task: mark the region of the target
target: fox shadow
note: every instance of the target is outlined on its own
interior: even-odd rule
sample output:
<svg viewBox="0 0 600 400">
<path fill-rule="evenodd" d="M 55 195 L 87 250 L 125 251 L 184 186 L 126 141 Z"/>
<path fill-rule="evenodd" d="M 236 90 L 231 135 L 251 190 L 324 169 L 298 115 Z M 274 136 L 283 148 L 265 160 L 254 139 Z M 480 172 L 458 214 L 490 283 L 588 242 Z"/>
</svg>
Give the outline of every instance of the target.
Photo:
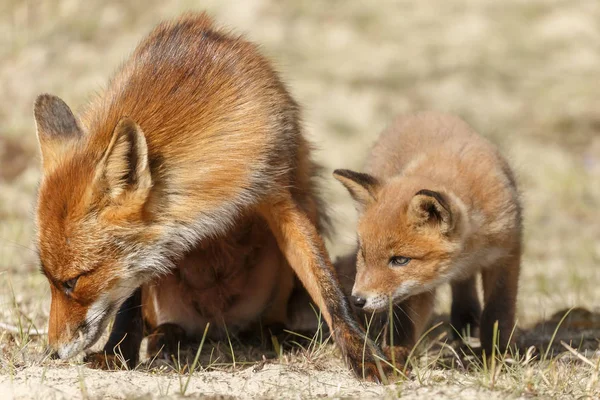
<svg viewBox="0 0 600 400">
<path fill-rule="evenodd" d="M 185 372 L 193 366 L 207 370 L 214 369 L 224 369 L 254 365 L 256 369 L 269 362 L 288 359 L 297 355 L 303 355 L 309 360 L 323 344 L 332 343 L 326 324 L 322 324 L 325 328 L 319 330 L 291 331 L 282 326 L 274 326 L 233 334 L 219 340 L 191 341 L 182 345 L 177 354 L 170 354 L 168 359 L 160 356 L 156 357 L 148 354 L 145 361 L 141 363 L 138 367 L 150 369 L 158 368 L 164 370 L 173 370 L 181 372 Z M 142 344 L 142 354 L 145 348 Z"/>
<path fill-rule="evenodd" d="M 219 369 L 252 365 L 256 368 L 261 368 L 265 363 L 288 359 L 299 355 L 310 361 L 318 364 L 319 359 L 318 354 L 323 354 L 323 344 L 332 343 L 329 330 L 323 322 L 320 329 L 294 332 L 281 327 L 266 327 L 258 331 L 241 333 L 219 341 L 205 341 L 200 350 L 200 343 L 189 343 L 182 347 L 178 355 L 168 360 L 150 358 L 140 365 L 144 368 L 167 368 L 184 372 L 194 364 L 194 359 L 199 356 L 195 366 L 207 369 Z M 570 360 L 577 360 L 572 351 L 588 356 L 598 351 L 600 340 L 600 313 L 581 308 L 559 310 L 549 317 L 528 327 L 516 328 L 513 334 L 513 346 L 504 356 L 515 359 L 529 358 L 532 362 L 565 357 Z M 455 340 L 456 333 L 450 324 L 449 315 L 438 314 L 433 317 L 428 329 L 414 352 L 413 361 L 422 357 L 435 357 L 435 362 L 431 366 L 442 369 L 455 368 L 469 370 L 483 364 L 478 339 L 465 337 Z"/>
<path fill-rule="evenodd" d="M 581 356 L 588 357 L 599 350 L 600 338 L 600 313 L 579 307 L 559 310 L 547 318 L 527 327 L 516 327 L 512 335 L 512 345 L 502 357 L 529 362 L 548 361 L 559 358 L 578 362 L 577 353 Z M 425 352 L 438 357 L 438 361 L 434 364 L 442 368 L 460 366 L 467 369 L 482 365 L 482 353 L 478 339 L 462 337 L 453 340 L 455 332 L 450 324 L 448 315 L 435 315 L 430 325 L 430 331 L 421 347 L 421 351 L 416 353 L 421 355 Z"/>
</svg>

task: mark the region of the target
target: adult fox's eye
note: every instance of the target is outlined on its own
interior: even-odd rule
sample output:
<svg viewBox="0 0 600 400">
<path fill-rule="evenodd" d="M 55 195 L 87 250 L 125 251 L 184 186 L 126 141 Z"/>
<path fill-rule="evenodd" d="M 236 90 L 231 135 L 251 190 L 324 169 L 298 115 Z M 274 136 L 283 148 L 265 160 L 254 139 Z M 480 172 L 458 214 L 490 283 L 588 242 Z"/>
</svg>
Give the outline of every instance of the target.
<svg viewBox="0 0 600 400">
<path fill-rule="evenodd" d="M 69 295 L 73 292 L 79 278 L 80 277 L 77 277 L 66 281 L 62 284 L 66 294 Z"/>
<path fill-rule="evenodd" d="M 395 257 L 391 257 L 389 261 L 389 265 L 392 267 L 397 267 L 406 266 L 411 260 L 412 259 L 407 257 L 401 256 L 393 256 Z"/>
</svg>

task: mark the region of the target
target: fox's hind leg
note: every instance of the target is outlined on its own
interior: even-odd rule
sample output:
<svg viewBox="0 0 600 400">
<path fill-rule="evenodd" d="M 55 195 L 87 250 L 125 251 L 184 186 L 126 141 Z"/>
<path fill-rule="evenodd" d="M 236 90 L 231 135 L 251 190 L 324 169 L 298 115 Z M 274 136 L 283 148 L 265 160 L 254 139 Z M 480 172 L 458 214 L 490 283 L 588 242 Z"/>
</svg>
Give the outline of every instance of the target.
<svg viewBox="0 0 600 400">
<path fill-rule="evenodd" d="M 324 318 L 333 333 L 334 338 L 350 365 L 357 375 L 370 379 L 378 379 L 379 375 L 376 357 L 383 357 L 373 342 L 365 337 L 365 333 L 358 323 L 342 290 L 322 239 L 315 225 L 301 207 L 289 193 L 272 198 L 261 207 L 260 212 L 267 221 L 276 238 L 280 248 L 286 257 L 290 265 L 321 311 Z M 379 363 L 384 368 L 386 363 Z M 363 353 L 365 346 L 365 340 L 367 350 Z"/>
<path fill-rule="evenodd" d="M 498 336 L 496 344 L 498 344 L 500 352 L 504 352 L 509 344 L 509 339 L 515 327 L 515 315 L 519 273 L 520 267 L 520 252 L 516 252 L 513 256 L 499 261 L 498 264 L 482 271 L 485 307 L 482 314 L 481 321 L 480 335 L 482 347 L 486 354 L 490 356 L 493 344 L 494 326 L 496 320 L 498 323 Z"/>
<path fill-rule="evenodd" d="M 451 324 L 453 328 L 453 333 L 454 339 L 458 339 L 468 336 L 477 337 L 480 323 L 481 313 L 481 307 L 477 292 L 476 275 L 471 276 L 471 277 L 461 281 L 453 282 L 451 286 L 452 290 Z"/>
</svg>

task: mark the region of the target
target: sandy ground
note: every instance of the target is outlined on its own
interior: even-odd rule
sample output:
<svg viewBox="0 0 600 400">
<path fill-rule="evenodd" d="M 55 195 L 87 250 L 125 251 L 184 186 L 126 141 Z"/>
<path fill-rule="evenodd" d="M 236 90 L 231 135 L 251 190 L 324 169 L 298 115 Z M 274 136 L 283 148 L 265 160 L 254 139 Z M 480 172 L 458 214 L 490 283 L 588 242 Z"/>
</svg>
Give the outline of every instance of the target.
<svg viewBox="0 0 600 400">
<path fill-rule="evenodd" d="M 598 397 L 598 317 L 600 270 L 600 101 L 600 4 L 597 0 L 566 1 L 562 0 L 502 1 L 487 0 L 377 1 L 277 1 L 273 0 L 140 2 L 55 0 L 33 1 L 1 0 L 0 5 L 0 322 L 43 329 L 47 322 L 50 294 L 46 280 L 38 273 L 33 241 L 32 213 L 36 186 L 40 175 L 32 112 L 33 99 L 41 92 L 53 92 L 78 109 L 94 91 L 100 90 L 110 73 L 157 21 L 190 9 L 206 9 L 222 23 L 258 42 L 276 65 L 303 107 L 306 132 L 319 148 L 315 156 L 325 167 L 324 189 L 336 223 L 336 233 L 328 245 L 333 255 L 344 254 L 354 243 L 355 212 L 348 194 L 330 175 L 333 168 L 361 168 L 369 145 L 395 114 L 427 109 L 455 112 L 498 145 L 517 171 L 525 208 L 525 248 L 518 311 L 519 324 L 523 331 L 523 348 L 533 344 L 543 350 L 553 334 L 552 314 L 577 305 L 587 310 L 559 337 L 580 351 L 585 361 L 572 355 L 549 363 L 505 365 L 500 372 L 449 370 L 426 362 L 404 382 L 389 387 L 361 383 L 352 377 L 332 350 L 315 367 L 305 355 L 267 364 L 256 373 L 255 366 L 204 370 L 193 375 L 186 393 L 195 396 L 222 396 L 288 398 L 381 396 L 415 398 Z M 0 388 L 3 398 L 158 398 L 181 395 L 179 380 L 186 375 L 143 369 L 108 373 L 90 370 L 83 366 L 41 359 L 47 338 L 0 331 Z M 445 288 L 439 297 L 437 310 L 446 313 L 449 307 Z M 554 355 L 567 350 L 555 340 Z"/>
<path fill-rule="evenodd" d="M 255 371 L 253 366 L 238 372 L 214 372 L 199 373 L 191 380 L 186 393 L 191 396 L 219 399 L 238 398 L 324 398 L 395 398 L 401 393 L 401 398 L 412 399 L 430 398 L 443 399 L 478 399 L 484 397 L 490 399 L 506 399 L 506 394 L 475 387 L 465 387 L 461 385 L 417 386 L 413 384 L 400 390 L 394 386 L 386 386 L 357 382 L 355 378 L 344 370 L 320 371 L 309 369 L 298 370 L 292 367 L 280 365 L 268 365 L 259 371 Z M 167 398 L 180 396 L 181 392 L 179 378 L 172 376 L 164 376 L 132 371 L 100 372 L 74 368 L 58 368 L 45 371 L 40 367 L 31 367 L 22 373 L 11 383 L 7 377 L 0 378 L 0 393 L 7 393 L 15 398 L 40 398 L 69 399 L 87 396 L 93 392 L 92 398 L 120 399 L 125 398 Z M 513 398 L 525 398 L 525 396 L 514 396 Z"/>
</svg>

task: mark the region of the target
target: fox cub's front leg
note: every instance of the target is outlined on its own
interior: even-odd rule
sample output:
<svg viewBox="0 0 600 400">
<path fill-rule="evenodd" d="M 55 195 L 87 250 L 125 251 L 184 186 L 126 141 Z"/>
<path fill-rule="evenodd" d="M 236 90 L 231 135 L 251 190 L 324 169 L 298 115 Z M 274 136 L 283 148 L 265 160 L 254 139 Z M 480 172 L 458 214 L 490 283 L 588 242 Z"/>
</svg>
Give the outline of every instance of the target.
<svg viewBox="0 0 600 400">
<path fill-rule="evenodd" d="M 455 282 L 451 283 L 452 293 L 451 320 L 453 339 L 460 339 L 468 335 L 472 337 L 477 337 L 479 330 L 481 314 L 481 307 L 478 296 L 476 284 L 476 279 L 476 274 L 465 280 Z"/>
<path fill-rule="evenodd" d="M 490 356 L 493 346 L 497 345 L 500 353 L 505 352 L 510 344 L 510 340 L 515 327 L 515 316 L 520 264 L 520 251 L 515 251 L 513 256 L 501 261 L 497 266 L 482 271 L 484 295 L 485 304 L 481 319 L 481 330 L 480 334 L 482 349 Z M 496 343 L 493 342 L 494 334 L 494 325 L 498 321 L 498 329 Z"/>
<path fill-rule="evenodd" d="M 383 350 L 389 361 L 394 363 L 396 369 L 403 369 L 408 361 L 408 356 L 420 337 L 424 329 L 430 318 L 433 309 L 435 294 L 430 291 L 410 297 L 398 305 L 393 306 L 391 318 L 386 316 L 387 321 L 383 335 Z"/>
</svg>

